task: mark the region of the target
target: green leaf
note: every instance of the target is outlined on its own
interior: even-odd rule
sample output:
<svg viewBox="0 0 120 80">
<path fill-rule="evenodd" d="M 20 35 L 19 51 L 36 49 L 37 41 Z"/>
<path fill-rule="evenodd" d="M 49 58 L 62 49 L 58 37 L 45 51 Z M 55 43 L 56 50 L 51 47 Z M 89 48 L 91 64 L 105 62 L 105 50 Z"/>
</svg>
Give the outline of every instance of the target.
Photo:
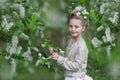
<svg viewBox="0 0 120 80">
<path fill-rule="evenodd" d="M 16 34 L 15 35 L 18 37 L 22 34 L 20 33 L 22 32 L 18 31 L 14 33 Z"/>
<path fill-rule="evenodd" d="M 37 23 L 37 24 L 43 26 L 44 24 L 44 23 L 40 21 L 38 22 Z"/>
<path fill-rule="evenodd" d="M 44 60 L 40 59 L 40 62 L 43 66 L 45 62 L 44 61 Z"/>
<path fill-rule="evenodd" d="M 24 24 L 22 23 L 20 23 L 17 25 L 20 29 L 24 29 Z"/>
<path fill-rule="evenodd" d="M 79 1 L 83 6 L 85 4 L 85 0 L 79 0 Z"/>
<path fill-rule="evenodd" d="M 26 23 L 28 28 L 32 31 L 36 29 L 36 27 L 33 22 L 29 19 L 28 18 Z"/>
<path fill-rule="evenodd" d="M 37 20 L 37 15 L 36 14 L 32 14 L 31 19 L 34 24 Z"/>
</svg>

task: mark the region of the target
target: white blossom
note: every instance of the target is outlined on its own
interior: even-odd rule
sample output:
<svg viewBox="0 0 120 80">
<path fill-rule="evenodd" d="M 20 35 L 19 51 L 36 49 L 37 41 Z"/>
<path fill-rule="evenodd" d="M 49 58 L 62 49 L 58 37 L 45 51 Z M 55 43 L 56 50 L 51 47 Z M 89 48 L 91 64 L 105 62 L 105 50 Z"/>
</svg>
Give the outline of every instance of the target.
<svg viewBox="0 0 120 80">
<path fill-rule="evenodd" d="M 75 10 L 79 11 L 84 10 L 84 7 L 80 6 L 76 6 L 78 7 L 75 7 Z"/>
<path fill-rule="evenodd" d="M 30 39 L 29 38 L 29 36 L 24 33 L 21 33 L 20 37 L 21 37 L 26 40 Z"/>
<path fill-rule="evenodd" d="M 22 47 L 20 46 L 18 46 L 19 40 L 18 42 L 18 37 L 14 35 L 13 34 L 11 41 L 11 43 L 7 43 L 6 51 L 9 53 L 11 54 L 9 55 L 15 54 L 19 55 L 21 52 Z"/>
<path fill-rule="evenodd" d="M 51 54 L 48 58 L 47 56 L 47 59 L 51 59 L 52 57 L 52 56 Z"/>
<path fill-rule="evenodd" d="M 41 44 L 42 47 L 45 47 L 45 44 Z"/>
<path fill-rule="evenodd" d="M 44 34 L 43 31 L 40 31 L 41 36 L 42 40 L 44 38 Z"/>
<path fill-rule="evenodd" d="M 18 55 L 21 53 L 22 47 L 20 46 L 18 46 L 16 52 L 17 56 Z"/>
<path fill-rule="evenodd" d="M 85 17 L 84 15 L 84 19 L 87 19 L 86 15 Z"/>
<path fill-rule="evenodd" d="M 7 19 L 5 15 L 4 15 L 0 18 L 2 18 L 2 24 L 1 22 L 2 27 L 5 27 L 8 23 Z"/>
<path fill-rule="evenodd" d="M 35 65 L 38 66 L 40 62 L 40 60 L 37 60 Z"/>
<path fill-rule="evenodd" d="M 109 45 L 106 50 L 107 51 L 107 55 L 110 56 L 111 54 L 111 46 Z"/>
<path fill-rule="evenodd" d="M 12 54 L 16 53 L 16 47 L 18 46 L 12 46 L 12 44 L 8 43 L 7 44 L 6 51 L 11 54 L 9 55 L 13 55 Z"/>
<path fill-rule="evenodd" d="M 118 12 L 114 12 L 113 16 L 109 17 L 109 19 L 113 24 L 117 24 L 119 17 L 118 15 L 120 14 Z"/>
<path fill-rule="evenodd" d="M 96 47 L 100 47 L 102 43 L 102 42 L 95 37 L 91 40 L 93 45 L 96 49 Z"/>
<path fill-rule="evenodd" d="M 89 14 L 89 13 L 85 8 L 82 12 L 82 14 Z"/>
<path fill-rule="evenodd" d="M 107 40 L 106 36 L 103 36 L 102 38 L 105 43 L 107 42 Z"/>
<path fill-rule="evenodd" d="M 11 58 L 10 65 L 11 63 L 11 76 L 13 76 L 14 77 L 16 73 L 16 64 L 15 59 Z"/>
<path fill-rule="evenodd" d="M 12 26 L 13 28 L 14 24 L 13 22 L 8 22 L 7 17 L 3 15 L 2 18 L 2 23 L 1 24 L 3 28 L 9 31 L 11 28 Z"/>
<path fill-rule="evenodd" d="M 9 50 L 10 55 L 14 54 L 15 52 L 16 54 L 16 47 L 14 47 L 12 46 Z"/>
<path fill-rule="evenodd" d="M 19 41 L 18 42 L 18 37 L 14 35 L 12 37 L 12 46 L 16 46 L 17 45 Z"/>
<path fill-rule="evenodd" d="M 112 40 L 110 32 L 110 28 L 108 28 L 110 27 L 106 28 L 105 32 L 107 41 L 110 42 L 112 42 Z"/>
<path fill-rule="evenodd" d="M 104 29 L 104 27 L 103 26 L 99 26 L 97 29 L 97 31 L 100 31 Z"/>
<path fill-rule="evenodd" d="M 100 7 L 100 13 L 103 14 L 104 13 L 106 8 L 110 6 L 110 4 L 108 3 L 103 3 Z"/>
<path fill-rule="evenodd" d="M 19 5 L 20 15 L 21 18 L 24 18 L 25 16 L 25 8 L 21 5 Z"/>
<path fill-rule="evenodd" d="M 8 30 L 15 25 L 13 24 L 15 23 L 11 22 L 6 25 L 6 29 Z"/>
<path fill-rule="evenodd" d="M 89 12 L 85 9 L 87 8 L 80 6 L 76 6 L 78 7 L 75 7 L 76 12 L 77 11 L 76 15 L 78 16 L 82 15 L 86 20 L 87 18 L 87 16 L 85 16 L 89 14 Z"/>
<path fill-rule="evenodd" d="M 5 59 L 7 60 L 11 58 L 11 56 L 7 56 L 6 54 Z"/>
<path fill-rule="evenodd" d="M 38 52 L 40 50 L 36 47 L 33 47 L 34 50 Z"/>
<path fill-rule="evenodd" d="M 22 55 L 26 60 L 30 61 L 34 60 L 33 59 L 31 55 L 31 51 L 29 46 L 27 50 L 27 51 L 22 54 Z"/>
<path fill-rule="evenodd" d="M 111 43 L 111 46 L 116 46 L 116 44 L 115 43 Z"/>
<path fill-rule="evenodd" d="M 41 58 L 44 60 L 47 58 L 43 57 Z"/>
<path fill-rule="evenodd" d="M 115 39 L 115 34 L 113 32 L 111 35 L 112 40 L 114 41 Z"/>
<path fill-rule="evenodd" d="M 107 28 L 106 28 L 105 32 L 105 36 L 102 37 L 103 40 L 106 44 L 106 42 L 110 42 L 112 44 L 110 45 L 116 46 L 112 43 L 115 39 L 113 32 L 112 35 L 109 27 Z"/>
<path fill-rule="evenodd" d="M 11 49 L 11 44 L 9 43 L 7 43 L 6 51 L 9 52 L 10 47 Z"/>
<path fill-rule="evenodd" d="M 16 53 L 17 46 L 19 41 L 18 42 L 18 37 L 14 35 L 12 37 L 12 44 L 10 49 L 9 50 L 10 54 Z"/>
<path fill-rule="evenodd" d="M 38 53 L 38 56 L 41 57 L 43 55 L 40 53 Z"/>
<path fill-rule="evenodd" d="M 19 4 L 14 4 L 13 7 L 19 10 L 19 14 L 21 18 L 24 18 L 25 16 L 25 7 L 24 9 L 23 5 Z"/>
<path fill-rule="evenodd" d="M 79 15 L 82 13 L 78 12 L 76 14 L 77 16 L 81 16 Z"/>
<path fill-rule="evenodd" d="M 16 64 L 15 59 L 11 58 L 11 63 L 10 61 L 11 65 L 11 69 L 12 67 L 11 72 L 16 72 Z"/>
<path fill-rule="evenodd" d="M 61 49 L 58 50 L 61 52 L 58 52 L 62 55 L 64 55 L 64 51 Z"/>
<path fill-rule="evenodd" d="M 46 62 L 45 64 L 46 64 L 49 69 L 50 69 L 50 62 Z"/>
</svg>

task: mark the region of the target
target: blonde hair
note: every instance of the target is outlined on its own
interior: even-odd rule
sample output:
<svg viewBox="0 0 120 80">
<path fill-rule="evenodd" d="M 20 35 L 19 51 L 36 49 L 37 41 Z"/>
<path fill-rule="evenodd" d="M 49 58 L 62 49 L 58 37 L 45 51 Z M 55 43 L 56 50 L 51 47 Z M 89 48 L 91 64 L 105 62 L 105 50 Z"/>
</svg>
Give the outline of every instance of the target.
<svg viewBox="0 0 120 80">
<path fill-rule="evenodd" d="M 69 20 L 70 21 L 72 19 L 76 19 L 81 21 L 83 27 L 85 27 L 87 29 L 89 26 L 89 20 L 87 19 L 83 16 L 78 15 L 76 14 L 80 11 L 75 10 L 74 9 L 71 13 Z"/>
</svg>

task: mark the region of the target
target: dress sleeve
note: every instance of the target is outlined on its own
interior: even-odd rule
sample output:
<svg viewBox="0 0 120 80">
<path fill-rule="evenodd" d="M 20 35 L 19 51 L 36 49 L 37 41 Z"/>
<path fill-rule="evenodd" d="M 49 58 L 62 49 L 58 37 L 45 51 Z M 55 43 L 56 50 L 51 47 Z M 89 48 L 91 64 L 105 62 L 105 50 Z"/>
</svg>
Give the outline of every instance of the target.
<svg viewBox="0 0 120 80">
<path fill-rule="evenodd" d="M 62 65 L 65 69 L 72 71 L 76 71 L 80 69 L 78 68 L 84 68 L 85 69 L 87 65 L 87 63 L 88 51 L 84 49 L 83 51 L 81 48 L 79 48 L 78 53 L 75 57 L 75 61 L 71 61 L 69 58 L 61 56 L 59 56 L 57 62 Z"/>
</svg>

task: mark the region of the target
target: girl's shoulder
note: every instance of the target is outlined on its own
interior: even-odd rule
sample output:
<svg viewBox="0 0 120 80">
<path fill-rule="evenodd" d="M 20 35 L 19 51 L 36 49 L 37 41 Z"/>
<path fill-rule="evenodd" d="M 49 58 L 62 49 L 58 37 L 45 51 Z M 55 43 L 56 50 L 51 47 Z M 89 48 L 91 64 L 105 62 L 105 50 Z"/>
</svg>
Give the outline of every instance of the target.
<svg viewBox="0 0 120 80">
<path fill-rule="evenodd" d="M 83 46 L 87 44 L 86 43 L 84 39 L 85 38 L 81 38 L 78 42 L 78 43 L 79 46 Z"/>
<path fill-rule="evenodd" d="M 85 40 L 82 38 L 78 43 L 78 47 L 82 49 L 83 50 L 88 51 L 88 50 Z"/>
</svg>

